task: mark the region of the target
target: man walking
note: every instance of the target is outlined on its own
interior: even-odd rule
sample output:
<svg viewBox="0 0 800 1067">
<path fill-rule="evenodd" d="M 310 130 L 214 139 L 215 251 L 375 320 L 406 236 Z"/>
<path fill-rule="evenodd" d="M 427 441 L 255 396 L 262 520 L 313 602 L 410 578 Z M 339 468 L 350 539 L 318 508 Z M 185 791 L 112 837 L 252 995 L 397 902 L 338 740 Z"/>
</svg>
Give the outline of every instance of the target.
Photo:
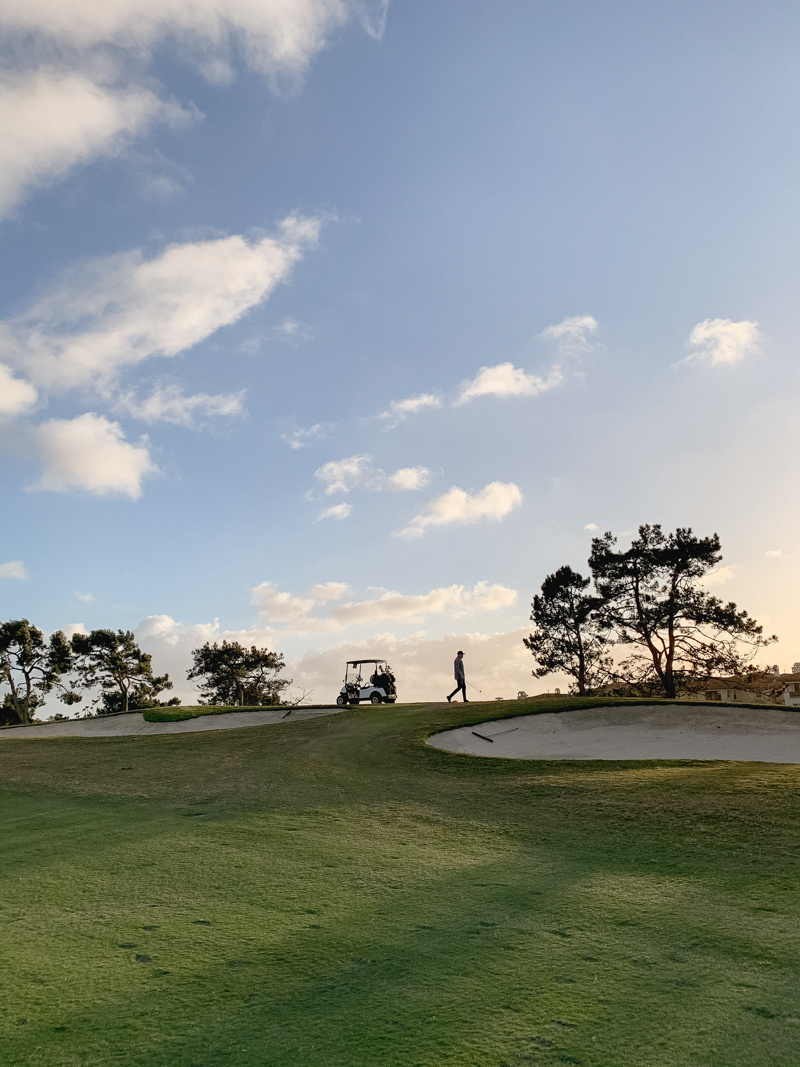
<svg viewBox="0 0 800 1067">
<path fill-rule="evenodd" d="M 457 656 L 454 662 L 454 676 L 457 684 L 455 689 L 447 698 L 448 702 L 451 702 L 453 697 L 461 690 L 464 702 L 469 702 L 466 693 L 466 684 L 463 660 L 464 652 L 458 651 Z"/>
</svg>

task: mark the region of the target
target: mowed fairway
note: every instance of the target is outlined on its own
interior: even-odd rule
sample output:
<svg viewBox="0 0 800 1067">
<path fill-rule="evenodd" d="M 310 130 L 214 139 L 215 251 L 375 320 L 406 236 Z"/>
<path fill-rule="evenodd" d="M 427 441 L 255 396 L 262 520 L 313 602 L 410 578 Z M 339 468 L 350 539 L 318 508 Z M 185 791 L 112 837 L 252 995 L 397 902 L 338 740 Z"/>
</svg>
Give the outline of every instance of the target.
<svg viewBox="0 0 800 1067">
<path fill-rule="evenodd" d="M 589 1067 L 793 1067 L 800 1062 L 800 894 L 797 881 L 800 766 L 734 763 L 555 763 L 471 758 L 434 750 L 423 742 L 428 732 L 495 716 L 497 704 L 469 708 L 426 705 L 365 708 L 306 722 L 181 736 L 1 741 L 3 1064 L 169 1067 L 317 1067 L 440 1067 L 515 1067 L 580 1063 Z"/>
</svg>

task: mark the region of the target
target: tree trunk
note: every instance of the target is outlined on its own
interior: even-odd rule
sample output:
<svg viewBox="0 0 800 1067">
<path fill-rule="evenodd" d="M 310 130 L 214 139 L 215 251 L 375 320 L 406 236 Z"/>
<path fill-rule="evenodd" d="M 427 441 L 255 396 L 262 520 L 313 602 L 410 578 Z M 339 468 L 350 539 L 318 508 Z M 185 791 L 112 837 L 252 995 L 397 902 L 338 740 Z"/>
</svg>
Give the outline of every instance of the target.
<svg viewBox="0 0 800 1067">
<path fill-rule="evenodd" d="M 25 725 L 29 724 L 28 701 L 24 698 L 20 698 L 15 688 L 12 683 L 11 694 L 15 709 L 21 725 Z"/>
<path fill-rule="evenodd" d="M 27 675 L 25 676 L 26 688 L 25 696 L 21 701 L 17 696 L 17 708 L 22 724 L 26 725 L 30 723 L 30 709 L 32 694 L 32 681 Z"/>
</svg>

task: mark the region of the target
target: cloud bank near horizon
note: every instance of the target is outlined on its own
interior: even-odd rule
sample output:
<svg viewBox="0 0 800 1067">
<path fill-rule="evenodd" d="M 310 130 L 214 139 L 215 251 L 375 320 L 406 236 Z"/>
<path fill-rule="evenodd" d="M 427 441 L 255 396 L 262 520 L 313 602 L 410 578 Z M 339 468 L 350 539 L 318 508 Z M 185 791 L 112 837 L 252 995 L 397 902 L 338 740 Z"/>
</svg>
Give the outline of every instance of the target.
<svg viewBox="0 0 800 1067">
<path fill-rule="evenodd" d="M 294 681 L 290 693 L 300 694 L 304 690 L 316 701 L 333 702 L 342 682 L 345 660 L 361 657 L 387 658 L 398 676 L 399 698 L 401 702 L 442 699 L 452 688 L 453 660 L 458 649 L 464 648 L 467 677 L 482 693 L 483 699 L 514 698 L 520 690 L 531 693 L 548 687 L 532 678 L 532 657 L 521 641 L 529 632 L 528 626 L 505 632 L 456 630 L 442 637 L 429 637 L 423 630 L 402 638 L 390 632 L 378 633 L 371 637 L 340 641 L 325 648 L 314 647 L 288 660 L 284 675 Z M 269 627 L 244 630 L 223 630 L 218 622 L 184 625 L 167 615 L 147 617 L 134 631 L 143 649 L 152 654 L 156 673 L 168 671 L 175 687 L 171 694 L 178 695 L 187 703 L 197 701 L 197 687 L 184 677 L 191 663 L 191 650 L 209 641 L 238 641 L 246 646 L 274 647 L 275 633 Z M 559 677 L 555 676 L 550 687 L 559 685 Z"/>
</svg>

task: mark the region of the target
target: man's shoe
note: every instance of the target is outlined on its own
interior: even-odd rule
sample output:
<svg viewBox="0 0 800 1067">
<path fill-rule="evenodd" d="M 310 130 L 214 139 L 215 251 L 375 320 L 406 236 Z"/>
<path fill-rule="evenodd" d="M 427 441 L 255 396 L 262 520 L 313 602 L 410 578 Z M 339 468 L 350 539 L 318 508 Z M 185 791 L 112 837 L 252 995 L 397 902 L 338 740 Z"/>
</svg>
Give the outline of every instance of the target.
<svg viewBox="0 0 800 1067">
<path fill-rule="evenodd" d="M 451 702 L 451 697 L 449 696 L 446 698 L 448 702 Z"/>
</svg>

